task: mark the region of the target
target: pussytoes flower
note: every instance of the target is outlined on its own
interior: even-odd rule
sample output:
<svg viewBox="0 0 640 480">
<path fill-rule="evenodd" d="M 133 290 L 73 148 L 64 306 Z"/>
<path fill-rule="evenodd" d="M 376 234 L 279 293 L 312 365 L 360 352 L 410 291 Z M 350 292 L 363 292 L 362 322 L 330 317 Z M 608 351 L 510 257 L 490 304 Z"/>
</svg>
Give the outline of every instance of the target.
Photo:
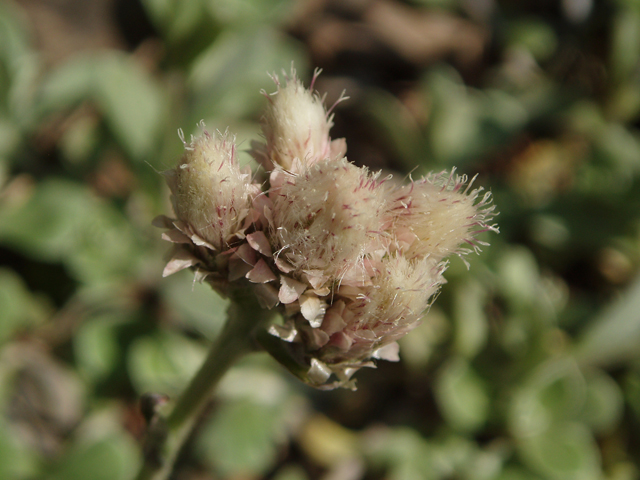
<svg viewBox="0 0 640 480">
<path fill-rule="evenodd" d="M 163 173 L 172 194 L 171 199 L 176 219 L 162 216 L 155 219 L 154 224 L 168 229 L 163 238 L 176 244 L 171 260 L 165 269 L 165 276 L 185 268 L 197 266 L 205 276 L 209 273 L 221 274 L 219 254 L 228 251 L 244 239 L 247 226 L 251 223 L 252 203 L 254 197 L 261 192 L 260 186 L 252 183 L 250 169 L 240 169 L 238 162 L 234 137 L 227 132 L 209 133 L 201 122 L 202 134 L 192 138 L 190 143 L 185 143 L 185 151 L 177 167 Z"/>
<path fill-rule="evenodd" d="M 455 169 L 449 173 L 445 171 L 437 174 L 431 174 L 396 190 L 393 195 L 392 208 L 395 226 L 395 235 L 399 242 L 403 244 L 403 254 L 409 258 L 430 256 L 438 261 L 452 254 L 466 254 L 469 250 L 459 245 L 464 244 L 476 248 L 486 244 L 476 239 L 477 234 L 490 230 L 498 231 L 495 227 L 489 226 L 486 222 L 494 216 L 495 205 L 491 205 L 491 196 L 489 192 L 482 193 L 482 188 L 471 189 L 471 182 L 467 184 L 467 176 L 455 175 Z"/>
<path fill-rule="evenodd" d="M 321 98 L 303 85 L 293 70 L 282 85 L 275 75 L 277 90 L 269 99 L 263 122 L 264 145 L 254 144 L 251 153 L 270 172 L 268 184 L 253 184 L 250 171 L 239 169 L 233 139 L 228 133 L 212 135 L 206 132 L 189 143 L 178 166 L 166 174 L 177 219 L 159 217 L 155 224 L 169 230 L 162 236 L 176 245 L 165 274 L 189 267 L 223 295 L 233 288 L 250 290 L 265 308 L 278 308 L 283 320 L 272 324 L 257 337 L 264 348 L 302 380 L 318 388 L 354 387 L 353 375 L 359 368 L 375 366 L 375 359 L 399 360 L 399 348 L 396 341 L 418 326 L 445 280 L 443 275 L 451 255 L 463 256 L 487 244 L 476 238 L 479 233 L 499 230 L 489 222 L 496 214 L 490 195 L 454 171 L 431 174 L 402 186 L 349 162 L 345 157 L 346 143 L 329 138 L 332 119 Z"/>
<path fill-rule="evenodd" d="M 363 269 L 363 262 L 374 248 L 380 248 L 377 241 L 383 226 L 384 218 L 382 214 L 386 201 L 378 177 L 342 158 L 336 160 L 326 159 L 304 169 L 298 175 L 289 175 L 279 188 L 273 189 L 272 195 L 273 207 L 273 219 L 270 234 L 278 254 L 295 268 L 299 274 L 318 275 L 328 279 L 342 278 L 358 275 L 357 270 Z"/>
<path fill-rule="evenodd" d="M 267 169 L 271 170 L 277 166 L 287 171 L 298 172 L 302 167 L 311 165 L 321 160 L 343 156 L 346 151 L 345 139 L 331 140 L 329 130 L 333 125 L 331 112 L 326 110 L 322 99 L 312 91 L 315 80 L 319 74 L 319 69 L 314 75 L 311 88 L 306 90 L 293 68 L 290 75 L 285 75 L 285 82 L 282 83 L 277 75 L 272 76 L 278 90 L 270 95 L 264 93 L 269 101 L 263 119 L 262 128 L 266 144 L 253 143 L 253 154 L 257 161 L 262 162 Z M 341 97 L 338 102 L 345 98 Z"/>
<path fill-rule="evenodd" d="M 229 246 L 231 239 L 240 231 L 251 206 L 250 194 L 251 172 L 241 171 L 238 165 L 234 140 L 227 133 L 211 135 L 205 130 L 201 136 L 193 140 L 187 148 L 179 165 L 172 173 L 174 180 L 173 196 L 176 215 L 191 226 L 193 231 L 219 251 Z"/>
</svg>

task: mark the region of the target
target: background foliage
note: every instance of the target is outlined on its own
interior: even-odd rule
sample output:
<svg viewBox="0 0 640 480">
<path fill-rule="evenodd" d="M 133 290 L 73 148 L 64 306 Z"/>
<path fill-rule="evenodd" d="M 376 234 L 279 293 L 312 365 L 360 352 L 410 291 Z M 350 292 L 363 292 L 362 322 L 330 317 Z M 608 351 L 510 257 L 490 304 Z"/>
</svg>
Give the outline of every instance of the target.
<svg viewBox="0 0 640 480">
<path fill-rule="evenodd" d="M 388 0 L 295 2 L 291 0 L 122 0 L 13 0 L 0 5 L 0 479 L 132 479 L 140 462 L 137 445 L 145 431 L 135 401 L 146 390 L 176 395 L 197 366 L 224 319 L 225 301 L 184 273 L 162 280 L 164 244 L 149 223 L 156 214 L 169 212 L 167 191 L 158 172 L 174 165 L 183 148 L 175 131 L 195 132 L 198 120 L 222 130 L 229 126 L 246 148 L 258 135 L 263 89 L 274 89 L 266 73 L 290 68 L 291 60 L 306 79 L 315 65 L 325 69 L 316 86 L 331 105 L 345 87 L 352 99 L 337 106 L 333 137 L 347 137 L 350 160 L 405 175 L 457 167 L 494 192 L 501 232 L 467 270 L 454 258 L 442 293 L 421 327 L 402 341 L 402 362 L 359 373 L 359 391 L 317 392 L 303 386 L 262 353 L 250 357 L 227 375 L 210 411 L 178 463 L 176 479 L 373 480 L 453 479 L 472 480 L 632 480 L 640 477 L 640 5 L 634 0 Z"/>
</svg>

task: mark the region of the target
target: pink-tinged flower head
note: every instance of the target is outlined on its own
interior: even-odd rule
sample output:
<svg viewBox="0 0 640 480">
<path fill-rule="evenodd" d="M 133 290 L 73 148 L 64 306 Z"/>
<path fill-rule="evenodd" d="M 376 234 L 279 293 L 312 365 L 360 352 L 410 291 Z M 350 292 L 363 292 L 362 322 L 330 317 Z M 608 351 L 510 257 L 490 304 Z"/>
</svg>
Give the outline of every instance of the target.
<svg viewBox="0 0 640 480">
<path fill-rule="evenodd" d="M 308 383 L 319 388 L 354 387 L 354 381 L 350 378 L 360 368 L 373 366 L 372 359 L 398 360 L 398 345 L 396 341 L 418 326 L 424 313 L 428 309 L 444 279 L 442 275 L 447 263 L 437 262 L 431 258 L 418 258 L 410 260 L 400 254 L 391 254 L 384 257 L 376 263 L 374 274 L 369 285 L 360 287 L 342 286 L 333 294 L 331 304 L 323 311 L 320 319 L 311 320 L 303 311 L 294 317 L 283 327 L 272 328 L 271 333 L 290 343 L 290 347 L 296 357 L 305 359 L 307 370 L 300 377 Z M 333 373 L 335 381 L 329 381 Z"/>
<path fill-rule="evenodd" d="M 211 134 L 205 130 L 199 137 L 193 138 L 190 144 L 185 144 L 185 152 L 178 166 L 167 174 L 168 182 L 173 194 L 173 203 L 176 217 L 188 227 L 191 233 L 195 234 L 216 250 L 220 251 L 226 249 L 234 236 L 243 230 L 243 223 L 250 210 L 252 193 L 255 189 L 251 184 L 251 174 L 240 170 L 236 157 L 235 138 L 226 132 Z"/>
<path fill-rule="evenodd" d="M 428 175 L 418 181 L 402 187 L 395 192 L 393 204 L 393 214 L 395 218 L 395 235 L 404 254 L 410 258 L 429 256 L 438 261 L 452 254 L 466 254 L 470 249 L 459 247 L 465 243 L 475 249 L 484 244 L 474 238 L 478 233 L 489 230 L 498 232 L 496 226 L 486 224 L 495 215 L 489 191 L 481 196 L 482 187 L 469 191 L 472 182 L 465 186 L 467 180 L 466 176 L 459 176 L 454 171 Z"/>
<path fill-rule="evenodd" d="M 364 257 L 377 247 L 376 240 L 381 234 L 383 218 L 381 214 L 385 206 L 384 190 L 376 176 L 342 158 L 337 160 L 324 159 L 297 175 L 291 175 L 272 193 L 273 207 L 273 221 L 270 234 L 278 256 L 283 258 L 297 270 L 305 272 L 317 272 L 337 282 L 353 269 L 362 270 Z"/>
<path fill-rule="evenodd" d="M 499 231 L 490 222 L 495 215 L 490 195 L 454 172 L 433 174 L 401 187 L 349 162 L 344 156 L 346 145 L 343 139 L 332 141 L 328 133 L 332 125 L 331 109 L 326 111 L 322 99 L 301 84 L 293 69 L 282 85 L 276 76 L 277 91 L 270 97 L 262 128 L 267 143 L 253 146 L 252 154 L 271 173 L 263 186 L 252 183 L 250 170 L 239 169 L 233 136 L 205 132 L 185 146 L 186 151 L 177 167 L 166 174 L 177 219 L 159 216 L 154 223 L 168 230 L 162 236 L 175 245 L 164 276 L 188 267 L 196 270 L 196 279 L 206 281 L 223 294 L 251 291 L 265 308 L 279 308 L 284 322 L 271 325 L 266 336 L 258 336 L 261 345 L 302 380 L 318 388 L 353 387 L 352 375 L 360 368 L 373 365 L 373 359 L 399 360 L 397 340 L 417 326 L 443 283 L 448 255 L 463 255 L 485 244 L 476 238 L 481 231 Z"/>
<path fill-rule="evenodd" d="M 262 162 L 269 171 L 278 166 L 287 171 L 296 172 L 302 168 L 324 159 L 342 157 L 346 152 L 346 144 L 342 138 L 332 142 L 329 135 L 329 130 L 333 126 L 331 113 L 325 110 L 323 99 L 304 86 L 292 68 L 291 76 L 286 76 L 286 82 L 282 84 L 276 75 L 272 76 L 278 88 L 274 94 L 267 96 L 269 102 L 264 116 L 262 129 L 266 140 L 266 145 L 254 145 L 253 153 L 257 160 Z M 319 72 L 315 72 L 314 80 Z"/>
<path fill-rule="evenodd" d="M 341 300 L 343 305 L 335 303 L 327 312 L 321 328 L 331 336 L 319 358 L 325 362 L 336 363 L 347 361 L 364 361 L 370 358 L 380 349 L 394 342 L 416 327 L 430 304 L 431 299 L 444 281 L 442 276 L 445 266 L 429 258 L 409 260 L 401 255 L 383 258 L 380 263 L 378 273 L 372 280 L 372 285 L 364 288 L 350 299 Z"/>
</svg>

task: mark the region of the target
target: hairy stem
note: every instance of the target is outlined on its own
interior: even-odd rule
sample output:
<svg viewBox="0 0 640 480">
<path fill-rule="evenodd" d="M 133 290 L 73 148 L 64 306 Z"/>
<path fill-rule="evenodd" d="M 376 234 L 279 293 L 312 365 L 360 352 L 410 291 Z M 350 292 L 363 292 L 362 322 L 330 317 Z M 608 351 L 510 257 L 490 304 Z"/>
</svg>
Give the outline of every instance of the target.
<svg viewBox="0 0 640 480">
<path fill-rule="evenodd" d="M 156 419 L 155 424 L 150 424 L 145 450 L 145 459 L 136 480 L 168 480 L 181 448 L 189 436 L 196 421 L 200 416 L 220 379 L 235 362 L 253 349 L 252 340 L 252 331 L 257 327 L 264 324 L 274 313 L 260 308 L 251 292 L 243 289 L 235 291 L 229 308 L 227 321 L 223 330 L 212 345 L 206 358 L 198 371 L 177 401 L 168 417 Z"/>
</svg>

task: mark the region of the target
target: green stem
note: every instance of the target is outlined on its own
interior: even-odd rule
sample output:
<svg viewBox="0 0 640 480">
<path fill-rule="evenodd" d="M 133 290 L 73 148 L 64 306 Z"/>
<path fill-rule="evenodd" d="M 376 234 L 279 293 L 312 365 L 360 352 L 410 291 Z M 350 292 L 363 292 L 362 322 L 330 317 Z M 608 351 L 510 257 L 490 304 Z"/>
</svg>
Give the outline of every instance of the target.
<svg viewBox="0 0 640 480">
<path fill-rule="evenodd" d="M 260 308 L 251 292 L 244 289 L 234 292 L 228 311 L 228 318 L 223 330 L 211 347 L 204 362 L 185 390 L 178 399 L 173 409 L 166 419 L 161 420 L 161 428 L 149 432 L 148 444 L 152 446 L 157 455 L 146 455 L 145 461 L 136 480 L 166 480 L 171 473 L 175 461 L 182 446 L 191 432 L 196 421 L 202 413 L 220 379 L 239 358 L 252 351 L 252 331 L 259 325 L 263 324 L 272 316 L 273 312 Z"/>
</svg>

